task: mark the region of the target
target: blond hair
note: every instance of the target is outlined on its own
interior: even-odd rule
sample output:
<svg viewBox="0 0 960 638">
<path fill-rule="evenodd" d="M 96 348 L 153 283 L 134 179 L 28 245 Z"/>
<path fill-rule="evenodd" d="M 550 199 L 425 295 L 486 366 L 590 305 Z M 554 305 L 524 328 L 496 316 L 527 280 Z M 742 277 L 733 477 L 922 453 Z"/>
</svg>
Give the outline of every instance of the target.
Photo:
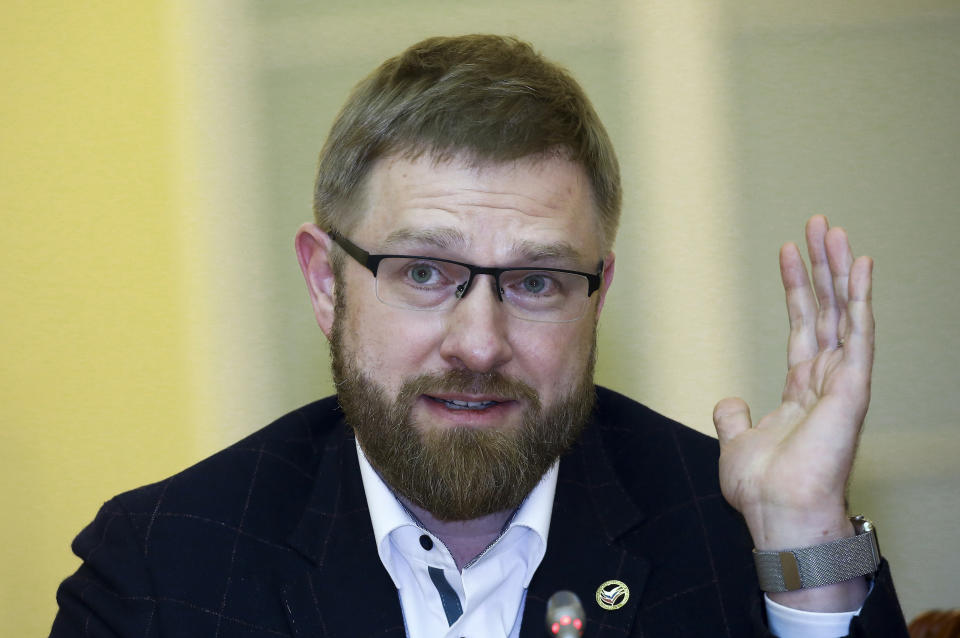
<svg viewBox="0 0 960 638">
<path fill-rule="evenodd" d="M 376 159 L 397 155 L 412 159 L 425 153 L 440 161 L 458 157 L 478 165 L 555 153 L 582 166 L 589 179 L 597 212 L 602 245 L 611 248 L 618 223 L 622 197 L 618 162 L 609 137 L 584 92 L 567 71 L 542 57 L 527 43 L 511 37 L 485 35 L 429 38 L 390 58 L 357 85 L 337 117 L 320 154 L 314 194 L 314 214 L 319 227 L 347 233 L 359 222 L 362 187 Z"/>
</svg>

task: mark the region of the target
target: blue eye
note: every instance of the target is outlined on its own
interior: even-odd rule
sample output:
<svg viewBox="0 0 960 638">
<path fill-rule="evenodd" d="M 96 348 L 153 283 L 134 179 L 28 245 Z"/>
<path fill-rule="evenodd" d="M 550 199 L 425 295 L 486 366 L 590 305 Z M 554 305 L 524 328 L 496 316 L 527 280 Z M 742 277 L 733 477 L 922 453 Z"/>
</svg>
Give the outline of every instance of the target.
<svg viewBox="0 0 960 638">
<path fill-rule="evenodd" d="M 429 282 L 434 273 L 434 269 L 430 266 L 425 264 L 418 264 L 409 269 L 409 277 L 415 282 L 419 284 L 423 284 Z"/>
<path fill-rule="evenodd" d="M 522 284 L 524 291 L 525 292 L 533 294 L 540 294 L 546 287 L 546 281 L 543 275 L 532 275 L 524 278 Z"/>
</svg>

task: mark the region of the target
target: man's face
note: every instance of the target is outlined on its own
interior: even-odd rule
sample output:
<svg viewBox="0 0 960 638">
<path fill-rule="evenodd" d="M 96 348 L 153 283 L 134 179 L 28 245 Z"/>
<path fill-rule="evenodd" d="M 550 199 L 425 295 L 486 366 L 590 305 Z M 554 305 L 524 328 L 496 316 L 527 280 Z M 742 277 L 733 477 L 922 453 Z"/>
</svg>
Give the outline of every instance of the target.
<svg viewBox="0 0 960 638">
<path fill-rule="evenodd" d="M 597 317 L 610 277 L 594 295 L 584 318 L 570 323 L 539 323 L 512 317 L 497 298 L 491 276 L 477 276 L 466 295 L 449 310 L 434 312 L 395 308 L 378 301 L 372 273 L 348 258 L 338 288 L 331 342 L 338 393 L 365 453 L 384 478 L 403 495 L 443 520 L 472 518 L 517 506 L 559 454 L 574 441 L 593 404 L 592 368 Z M 486 266 L 542 266 L 594 272 L 603 255 L 587 178 L 579 166 L 557 157 L 473 168 L 456 161 L 436 163 L 429 156 L 417 159 L 387 158 L 373 168 L 367 186 L 365 215 L 348 238 L 369 252 L 446 258 Z"/>
</svg>

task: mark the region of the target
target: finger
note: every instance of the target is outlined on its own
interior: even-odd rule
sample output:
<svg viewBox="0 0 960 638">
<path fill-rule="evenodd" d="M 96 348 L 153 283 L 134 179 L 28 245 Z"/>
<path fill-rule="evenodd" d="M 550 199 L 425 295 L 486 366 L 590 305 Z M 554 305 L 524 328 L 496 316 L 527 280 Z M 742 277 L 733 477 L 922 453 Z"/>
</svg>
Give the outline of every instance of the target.
<svg viewBox="0 0 960 638">
<path fill-rule="evenodd" d="M 847 235 L 844 229 L 835 226 L 827 232 L 825 243 L 836 302 L 836 306 L 839 311 L 837 318 L 837 334 L 843 336 L 847 331 L 847 303 L 849 296 L 849 284 L 850 268 L 853 262 L 852 254 Z"/>
<path fill-rule="evenodd" d="M 869 257 L 859 257 L 851 266 L 848 291 L 849 299 L 847 312 L 848 320 L 848 327 L 844 337 L 844 361 L 852 364 L 863 370 L 869 376 L 872 367 L 875 337 L 875 323 L 872 307 L 872 282 L 873 260 Z"/>
<path fill-rule="evenodd" d="M 743 432 L 751 429 L 751 418 L 749 408 L 745 401 L 737 397 L 729 397 L 717 402 L 713 412 L 713 419 L 721 447 Z"/>
<path fill-rule="evenodd" d="M 811 267 L 811 273 L 819 307 L 816 326 L 816 332 L 819 349 L 823 349 L 835 347 L 838 341 L 837 329 L 839 316 L 839 311 L 836 301 L 825 241 L 829 226 L 826 217 L 818 215 L 811 218 L 806 225 L 806 238 Z"/>
<path fill-rule="evenodd" d="M 813 358 L 818 353 L 816 330 L 817 305 L 803 261 L 797 246 L 792 243 L 787 243 L 781 248 L 780 255 L 781 276 L 785 292 L 790 331 L 787 348 L 788 367 L 793 367 L 796 363 Z"/>
</svg>

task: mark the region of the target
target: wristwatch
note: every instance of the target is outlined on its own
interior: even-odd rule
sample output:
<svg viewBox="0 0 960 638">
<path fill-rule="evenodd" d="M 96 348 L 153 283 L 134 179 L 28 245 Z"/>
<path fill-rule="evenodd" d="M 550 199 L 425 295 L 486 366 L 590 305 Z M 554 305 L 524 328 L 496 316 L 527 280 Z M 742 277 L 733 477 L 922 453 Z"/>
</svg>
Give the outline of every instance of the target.
<svg viewBox="0 0 960 638">
<path fill-rule="evenodd" d="M 881 560 L 875 527 L 871 521 L 861 515 L 849 518 L 855 529 L 855 536 L 841 539 L 810 547 L 777 551 L 764 551 L 752 550 L 761 590 L 768 592 L 782 592 L 824 586 L 848 580 L 877 572 Z"/>
</svg>

